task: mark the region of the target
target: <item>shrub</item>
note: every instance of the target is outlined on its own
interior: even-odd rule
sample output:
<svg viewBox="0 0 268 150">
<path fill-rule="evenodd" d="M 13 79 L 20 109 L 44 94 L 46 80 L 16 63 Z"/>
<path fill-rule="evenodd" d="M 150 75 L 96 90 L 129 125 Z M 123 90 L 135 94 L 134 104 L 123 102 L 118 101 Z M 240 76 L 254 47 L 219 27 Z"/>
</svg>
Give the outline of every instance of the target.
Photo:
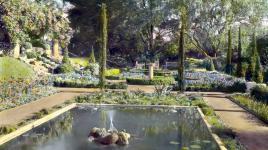
<svg viewBox="0 0 268 150">
<path fill-rule="evenodd" d="M 267 68 L 264 72 L 264 83 L 268 83 L 268 70 Z"/>
<path fill-rule="evenodd" d="M 251 96 L 253 97 L 257 100 L 265 103 L 268 104 L 268 88 L 266 87 L 261 86 L 257 86 L 253 88 L 251 92 Z"/>
<path fill-rule="evenodd" d="M 2 135 L 10 133 L 16 130 L 17 128 L 16 127 L 11 125 L 6 125 L 8 126 L 4 126 L 0 127 L 0 135 Z"/>
<path fill-rule="evenodd" d="M 23 48 L 28 49 L 32 49 L 32 44 L 29 42 L 25 42 L 22 46 Z"/>
<path fill-rule="evenodd" d="M 31 59 L 39 57 L 37 56 L 39 55 L 35 52 L 26 52 L 26 55 L 28 59 Z"/>
<path fill-rule="evenodd" d="M 254 80 L 258 83 L 262 83 L 263 81 L 263 69 L 260 61 L 260 57 L 258 56 L 257 56 L 255 69 Z"/>
<path fill-rule="evenodd" d="M 68 73 L 75 71 L 74 70 L 73 66 L 71 64 L 65 63 L 63 64 L 62 64 L 55 68 L 54 71 L 55 74 Z"/>
<path fill-rule="evenodd" d="M 59 80 L 59 79 L 54 81 L 54 86 L 59 87 L 66 87 L 83 88 L 98 88 L 99 86 L 98 84 L 87 81 L 77 80 Z M 123 83 L 110 83 L 108 82 L 105 86 L 107 87 L 105 88 L 112 89 L 125 89 L 127 88 L 127 84 Z"/>
<path fill-rule="evenodd" d="M 208 58 L 209 59 L 205 59 L 203 63 L 204 68 L 206 68 L 206 70 L 210 71 L 214 71 L 215 69 L 213 62 L 213 60 Z"/>
<path fill-rule="evenodd" d="M 96 63 L 94 52 L 93 46 L 92 48 L 89 59 L 89 63 Z"/>
<path fill-rule="evenodd" d="M 89 64 L 85 69 L 85 71 L 89 71 L 91 75 L 98 76 L 99 74 L 99 64 L 95 63 L 91 63 L 93 64 Z"/>
<path fill-rule="evenodd" d="M 159 76 L 157 77 L 157 76 L 153 78 L 155 79 L 149 80 L 150 79 L 136 78 L 128 78 L 126 79 L 128 84 L 139 85 L 167 85 L 174 84 L 175 82 L 174 78 L 172 77 L 165 77 Z"/>
<path fill-rule="evenodd" d="M 105 76 L 115 76 L 120 74 L 120 69 L 107 69 L 105 73 Z"/>
<path fill-rule="evenodd" d="M 230 86 L 228 86 L 224 89 L 223 90 L 223 91 L 228 92 L 238 92 L 245 93 L 247 89 L 246 83 L 237 81 L 235 82 L 234 83 L 234 84 Z"/>
<path fill-rule="evenodd" d="M 111 80 L 124 80 L 126 78 L 119 76 L 106 76 L 106 79 Z"/>
</svg>

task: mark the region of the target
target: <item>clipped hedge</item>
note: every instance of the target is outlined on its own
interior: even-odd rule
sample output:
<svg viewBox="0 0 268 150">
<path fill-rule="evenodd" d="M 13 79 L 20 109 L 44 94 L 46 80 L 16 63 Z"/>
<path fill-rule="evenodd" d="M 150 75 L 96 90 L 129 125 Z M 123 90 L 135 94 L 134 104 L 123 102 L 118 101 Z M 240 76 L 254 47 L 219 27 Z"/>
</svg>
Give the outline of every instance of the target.
<svg viewBox="0 0 268 150">
<path fill-rule="evenodd" d="M 111 80 L 124 80 L 125 78 L 118 76 L 106 76 L 106 79 Z"/>
<path fill-rule="evenodd" d="M 127 78 L 126 80 L 128 84 L 135 85 L 163 85 L 163 84 L 167 85 L 174 84 L 175 82 L 175 81 L 173 77 L 167 77 L 157 76 L 159 77 L 154 77 L 154 79 L 152 80 L 140 78 Z"/>
<path fill-rule="evenodd" d="M 106 69 L 105 76 L 116 76 L 120 74 L 121 73 L 120 69 L 108 69 L 107 71 Z"/>
<path fill-rule="evenodd" d="M 229 86 L 218 85 L 214 84 L 209 84 L 211 85 L 207 84 L 195 85 L 187 86 L 186 84 L 186 91 L 195 91 L 212 92 L 223 92 L 232 93 L 234 92 L 245 93 L 247 88 L 245 83 L 237 82 L 236 81 L 233 85 Z M 174 91 L 178 91 L 179 89 L 177 85 L 174 85 L 173 88 Z"/>
<path fill-rule="evenodd" d="M 64 87 L 81 88 L 98 88 L 99 86 L 100 85 L 89 82 L 82 81 L 70 80 L 57 80 L 55 81 L 54 82 L 54 86 L 57 87 Z M 110 83 L 108 82 L 105 86 L 105 88 L 110 89 L 127 89 L 127 84 L 123 83 Z"/>
<path fill-rule="evenodd" d="M 253 97 L 258 101 L 268 104 L 268 88 L 266 87 L 261 86 L 258 86 L 254 87 L 251 91 L 251 96 Z"/>
</svg>

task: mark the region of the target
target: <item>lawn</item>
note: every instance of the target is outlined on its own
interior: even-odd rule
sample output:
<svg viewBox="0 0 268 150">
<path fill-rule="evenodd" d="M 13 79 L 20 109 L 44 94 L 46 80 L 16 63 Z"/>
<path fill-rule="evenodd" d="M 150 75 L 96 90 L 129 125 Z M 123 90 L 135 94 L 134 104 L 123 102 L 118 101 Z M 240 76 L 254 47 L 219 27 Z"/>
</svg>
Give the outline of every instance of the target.
<svg viewBox="0 0 268 150">
<path fill-rule="evenodd" d="M 89 65 L 89 58 L 87 57 L 73 57 L 75 58 L 70 58 L 72 64 L 77 64 L 81 66 L 85 67 Z"/>
<path fill-rule="evenodd" d="M 20 78 L 29 78 L 33 76 L 34 74 L 34 72 L 32 68 L 28 65 L 14 58 L 8 57 L 0 57 L 0 80 L 7 80 L 13 78 L 17 79 Z"/>
</svg>

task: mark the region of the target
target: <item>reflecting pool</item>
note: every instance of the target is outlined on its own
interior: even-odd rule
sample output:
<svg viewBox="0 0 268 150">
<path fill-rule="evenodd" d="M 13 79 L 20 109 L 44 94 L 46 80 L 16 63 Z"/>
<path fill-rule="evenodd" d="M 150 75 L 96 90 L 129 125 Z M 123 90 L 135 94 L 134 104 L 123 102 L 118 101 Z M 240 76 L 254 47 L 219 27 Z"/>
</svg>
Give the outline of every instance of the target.
<svg viewBox="0 0 268 150">
<path fill-rule="evenodd" d="M 1 146 L 0 145 L 0 150 L 180 150 L 184 148 L 193 149 L 212 150 L 216 150 L 219 148 L 213 139 L 196 108 L 162 108 L 140 107 L 127 107 L 103 106 L 99 107 L 81 106 L 71 110 L 52 120 L 20 136 Z M 124 130 L 131 134 L 129 145 L 124 146 L 114 145 L 105 146 L 89 141 L 88 136 L 90 129 L 97 127 L 109 129 L 111 125 L 118 130 Z"/>
</svg>

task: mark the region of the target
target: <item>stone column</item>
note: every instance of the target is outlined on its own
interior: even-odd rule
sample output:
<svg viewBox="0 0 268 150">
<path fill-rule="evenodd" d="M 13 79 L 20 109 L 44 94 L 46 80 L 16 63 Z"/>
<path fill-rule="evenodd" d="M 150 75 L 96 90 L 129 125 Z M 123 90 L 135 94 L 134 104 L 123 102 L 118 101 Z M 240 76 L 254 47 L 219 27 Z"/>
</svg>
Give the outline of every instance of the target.
<svg viewBox="0 0 268 150">
<path fill-rule="evenodd" d="M 52 54 L 54 58 L 59 59 L 60 54 L 59 53 L 59 41 L 57 40 L 53 40 L 53 53 Z"/>
<path fill-rule="evenodd" d="M 154 63 L 150 63 L 149 66 L 149 78 L 151 81 L 154 77 Z"/>
<path fill-rule="evenodd" d="M 15 46 L 13 50 L 13 57 L 15 58 L 19 58 L 20 56 L 20 45 L 18 41 L 15 43 Z"/>
</svg>

